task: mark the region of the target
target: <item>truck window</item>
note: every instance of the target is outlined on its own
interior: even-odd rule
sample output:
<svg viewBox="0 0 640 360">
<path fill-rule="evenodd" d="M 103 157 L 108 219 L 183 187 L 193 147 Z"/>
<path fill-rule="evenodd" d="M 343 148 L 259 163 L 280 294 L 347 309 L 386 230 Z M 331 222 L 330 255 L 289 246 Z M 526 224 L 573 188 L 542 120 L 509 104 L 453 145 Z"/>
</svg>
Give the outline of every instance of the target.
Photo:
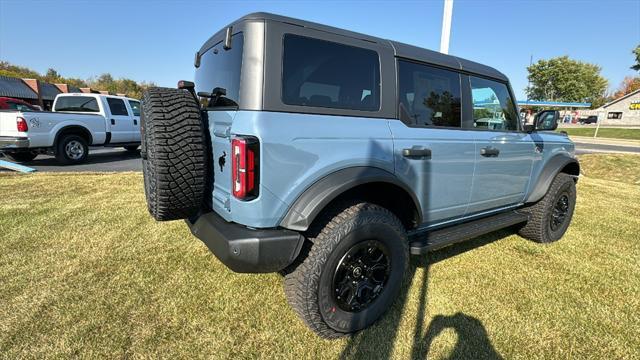
<svg viewBox="0 0 640 360">
<path fill-rule="evenodd" d="M 139 101 L 129 100 L 129 103 L 132 110 L 134 116 L 140 116 L 140 103 Z"/>
<path fill-rule="evenodd" d="M 507 88 L 506 84 L 482 78 L 470 76 L 470 80 L 473 103 L 473 111 L 474 127 L 495 130 L 518 130 L 517 126 L 518 118 L 514 102 Z"/>
<path fill-rule="evenodd" d="M 461 127 L 461 104 L 460 75 L 456 72 L 404 61 L 398 61 L 399 93 L 399 116 L 404 123 L 417 126 Z"/>
<path fill-rule="evenodd" d="M 122 99 L 112 98 L 108 97 L 107 102 L 109 106 L 111 114 L 115 116 L 128 116 L 128 112 L 124 102 Z"/>
<path fill-rule="evenodd" d="M 282 79 L 282 100 L 284 104 L 370 111 L 377 111 L 380 107 L 380 70 L 378 54 L 374 51 L 342 44 L 289 34 L 285 34 L 284 39 L 283 72 Z"/>
<path fill-rule="evenodd" d="M 207 92 L 211 93 L 214 88 L 218 87 L 226 89 L 226 95 L 218 99 L 215 104 L 209 103 L 209 99 L 202 98 L 201 101 L 205 106 L 210 108 L 218 106 L 237 106 L 239 102 L 240 80 L 244 37 L 242 33 L 238 33 L 232 36 L 232 47 L 226 51 L 223 46 L 223 42 L 218 43 L 201 55 L 200 64 L 196 71 L 195 78 L 196 92 Z"/>
<path fill-rule="evenodd" d="M 26 112 L 33 111 L 33 109 L 27 105 L 19 103 L 11 102 L 7 102 L 7 104 L 9 108 L 10 109 L 19 110 L 17 111 Z"/>
<path fill-rule="evenodd" d="M 61 97 L 58 97 L 56 103 L 55 107 L 55 111 L 62 111 L 85 112 L 100 112 L 99 107 L 97 102 L 95 98 L 86 96 L 65 96 Z"/>
</svg>

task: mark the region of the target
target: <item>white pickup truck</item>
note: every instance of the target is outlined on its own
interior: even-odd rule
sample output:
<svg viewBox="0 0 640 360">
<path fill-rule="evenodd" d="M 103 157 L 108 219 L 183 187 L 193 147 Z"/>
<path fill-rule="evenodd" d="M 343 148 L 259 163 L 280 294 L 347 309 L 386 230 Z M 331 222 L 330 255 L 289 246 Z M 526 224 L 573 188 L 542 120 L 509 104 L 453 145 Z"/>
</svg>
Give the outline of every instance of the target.
<svg viewBox="0 0 640 360">
<path fill-rule="evenodd" d="M 126 97 L 86 93 L 66 93 L 57 95 L 54 101 L 53 112 L 33 111 L 0 110 L 0 151 L 13 161 L 24 162 L 32 161 L 38 154 L 46 153 L 55 155 L 59 162 L 66 164 L 75 164 L 85 161 L 89 152 L 89 146 L 123 147 L 130 151 L 136 151 L 140 143 L 140 101 Z"/>
</svg>

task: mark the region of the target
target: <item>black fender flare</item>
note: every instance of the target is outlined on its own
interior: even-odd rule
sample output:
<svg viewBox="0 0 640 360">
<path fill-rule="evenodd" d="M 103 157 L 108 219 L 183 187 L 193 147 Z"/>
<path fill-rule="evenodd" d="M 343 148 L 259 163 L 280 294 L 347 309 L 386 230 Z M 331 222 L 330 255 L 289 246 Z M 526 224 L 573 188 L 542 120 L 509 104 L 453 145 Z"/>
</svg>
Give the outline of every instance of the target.
<svg viewBox="0 0 640 360">
<path fill-rule="evenodd" d="M 86 128 L 80 125 L 68 125 L 63 127 L 56 133 L 53 144 L 53 148 L 56 148 L 61 135 L 61 134 L 66 133 L 80 133 L 87 137 L 88 146 L 93 144 L 93 138 L 91 132 Z"/>
<path fill-rule="evenodd" d="M 281 227 L 298 231 L 306 231 L 318 214 L 332 201 L 345 192 L 357 186 L 369 183 L 388 183 L 396 186 L 404 190 L 412 198 L 414 205 L 417 210 L 420 224 L 423 217 L 419 201 L 412 190 L 393 174 L 380 168 L 364 166 L 352 167 L 336 171 L 322 178 L 314 183 L 309 187 L 292 203 L 280 224 Z"/>
<path fill-rule="evenodd" d="M 559 154 L 554 156 L 546 162 L 536 182 L 525 201 L 527 203 L 532 203 L 541 199 L 547 192 L 552 182 L 558 173 L 560 173 L 567 165 L 574 164 L 577 168 L 577 173 L 572 173 L 569 175 L 579 176 L 580 166 L 577 159 L 566 154 Z"/>
</svg>

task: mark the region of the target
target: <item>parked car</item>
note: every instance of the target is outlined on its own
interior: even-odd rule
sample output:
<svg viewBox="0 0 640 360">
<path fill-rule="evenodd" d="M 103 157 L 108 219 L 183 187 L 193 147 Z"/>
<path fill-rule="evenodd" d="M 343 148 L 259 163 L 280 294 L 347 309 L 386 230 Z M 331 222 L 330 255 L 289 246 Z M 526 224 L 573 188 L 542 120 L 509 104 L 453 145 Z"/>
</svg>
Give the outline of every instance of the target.
<svg viewBox="0 0 640 360">
<path fill-rule="evenodd" d="M 284 291 L 291 306 L 311 329 L 323 337 L 334 338 L 368 327 L 389 308 L 397 296 L 408 267 L 410 254 L 417 255 L 503 228 L 517 226 L 522 237 L 545 244 L 559 240 L 569 226 L 574 209 L 579 166 L 573 143 L 564 134 L 556 133 L 558 111 L 539 112 L 533 125 L 521 125 L 508 77 L 493 68 L 464 59 L 396 42 L 272 14 L 258 13 L 245 16 L 209 38 L 197 52 L 195 60 L 195 83 L 180 81 L 177 89 L 152 87 L 143 96 L 142 151 L 146 199 L 150 213 L 158 221 L 185 219 L 187 227 L 229 268 L 239 273 L 280 272 L 284 275 Z M 486 116 L 490 111 L 501 124 L 496 127 Z"/>
<path fill-rule="evenodd" d="M 588 124 L 593 124 L 597 123 L 598 119 L 598 117 L 596 116 L 587 116 L 589 117 L 580 118 L 579 122 L 581 125 Z"/>
<path fill-rule="evenodd" d="M 30 111 L 38 111 L 39 109 L 34 106 L 22 100 L 6 97 L 0 97 L 0 110 L 7 110 Z"/>
<path fill-rule="evenodd" d="M 77 164 L 85 161 L 89 153 L 89 147 L 98 145 L 112 147 L 122 146 L 129 151 L 136 151 L 140 144 L 140 101 L 131 98 L 99 94 L 81 93 L 65 93 L 56 96 L 53 106 L 53 112 L 46 112 L 21 109 L 0 111 L 0 150 L 10 159 L 20 162 L 32 161 L 38 154 L 46 153 L 55 155 L 58 161 L 65 164 Z"/>
</svg>

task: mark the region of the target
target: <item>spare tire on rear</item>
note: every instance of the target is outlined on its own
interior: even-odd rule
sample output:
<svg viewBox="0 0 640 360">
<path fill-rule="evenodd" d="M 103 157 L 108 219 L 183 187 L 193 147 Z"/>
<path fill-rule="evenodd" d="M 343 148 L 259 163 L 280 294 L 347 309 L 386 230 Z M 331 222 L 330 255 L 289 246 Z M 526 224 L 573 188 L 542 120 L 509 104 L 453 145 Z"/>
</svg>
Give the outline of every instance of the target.
<svg viewBox="0 0 640 360">
<path fill-rule="evenodd" d="M 193 96 L 185 90 L 166 88 L 151 88 L 144 93 L 142 101 L 141 128 L 141 151 L 146 199 L 149 211 L 156 220 L 162 221 L 191 218 L 199 213 L 205 198 L 207 170 L 207 147 L 205 128 L 198 104 Z"/>
</svg>

